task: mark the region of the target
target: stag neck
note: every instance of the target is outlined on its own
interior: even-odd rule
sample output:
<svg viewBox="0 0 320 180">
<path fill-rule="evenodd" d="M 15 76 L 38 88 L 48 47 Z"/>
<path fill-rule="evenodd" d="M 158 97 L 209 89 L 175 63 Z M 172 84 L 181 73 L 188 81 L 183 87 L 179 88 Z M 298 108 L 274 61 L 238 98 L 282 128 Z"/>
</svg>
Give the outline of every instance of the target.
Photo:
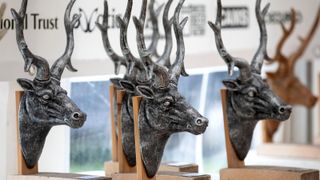
<svg viewBox="0 0 320 180">
<path fill-rule="evenodd" d="M 143 162 L 146 168 L 147 173 L 148 177 L 154 177 L 159 168 L 165 147 L 166 144 L 171 134 L 167 133 L 165 133 L 162 131 L 157 130 L 151 127 L 149 122 L 150 120 L 155 118 L 153 118 L 149 116 L 151 115 L 147 114 L 146 106 L 147 108 L 146 101 L 147 100 L 142 100 L 141 102 L 139 114 L 139 124 L 140 134 L 144 134 L 144 136 L 140 136 L 140 141 L 143 145 L 141 148 L 141 154 Z M 157 141 L 150 141 L 150 139 L 153 139 Z"/>
<path fill-rule="evenodd" d="M 250 149 L 251 144 L 254 131 L 255 128 L 258 121 L 258 120 L 253 119 L 241 112 L 234 101 L 233 100 L 233 92 L 228 91 L 227 105 L 228 125 L 229 129 L 230 139 L 238 157 L 240 160 L 244 160 L 246 156 Z"/>
<path fill-rule="evenodd" d="M 47 125 L 43 123 L 40 124 L 31 120 L 26 106 L 28 93 L 26 93 L 22 98 L 20 102 L 19 115 L 19 130 L 21 135 L 26 134 L 28 134 L 28 136 L 20 136 L 20 143 L 22 148 L 22 152 L 27 165 L 29 168 L 33 168 L 35 166 L 39 159 L 41 155 L 45 142 L 47 136 L 52 127 Z"/>
</svg>

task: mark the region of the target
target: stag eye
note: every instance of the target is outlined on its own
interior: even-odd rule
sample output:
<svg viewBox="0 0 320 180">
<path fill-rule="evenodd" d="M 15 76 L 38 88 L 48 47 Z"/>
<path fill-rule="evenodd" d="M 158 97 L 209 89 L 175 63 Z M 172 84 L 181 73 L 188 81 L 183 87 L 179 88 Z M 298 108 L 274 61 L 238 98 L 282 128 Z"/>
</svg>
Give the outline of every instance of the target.
<svg viewBox="0 0 320 180">
<path fill-rule="evenodd" d="M 249 91 L 248 94 L 249 97 L 255 97 L 256 93 L 257 92 L 251 91 Z"/>
<path fill-rule="evenodd" d="M 164 106 L 168 107 L 169 105 L 170 107 L 171 103 L 170 101 L 166 101 L 165 103 L 164 101 Z"/>
<path fill-rule="evenodd" d="M 48 100 L 50 99 L 50 95 L 46 94 L 42 96 L 43 99 Z"/>
</svg>

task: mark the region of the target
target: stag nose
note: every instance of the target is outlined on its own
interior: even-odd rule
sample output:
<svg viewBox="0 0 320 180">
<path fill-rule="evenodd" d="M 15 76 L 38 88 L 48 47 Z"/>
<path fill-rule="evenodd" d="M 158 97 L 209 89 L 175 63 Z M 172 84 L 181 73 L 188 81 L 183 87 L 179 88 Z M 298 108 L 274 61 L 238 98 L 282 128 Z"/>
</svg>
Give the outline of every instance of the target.
<svg viewBox="0 0 320 180">
<path fill-rule="evenodd" d="M 71 115 L 72 119 L 72 120 L 79 121 L 79 120 L 83 120 L 84 119 L 86 115 L 83 113 L 79 112 L 75 112 Z"/>
<path fill-rule="evenodd" d="M 291 113 L 292 109 L 292 107 L 290 106 L 281 106 L 278 110 L 278 111 L 280 114 Z"/>
<path fill-rule="evenodd" d="M 198 126 L 208 126 L 208 119 L 204 118 L 198 118 L 197 120 L 196 118 L 195 124 Z"/>
</svg>

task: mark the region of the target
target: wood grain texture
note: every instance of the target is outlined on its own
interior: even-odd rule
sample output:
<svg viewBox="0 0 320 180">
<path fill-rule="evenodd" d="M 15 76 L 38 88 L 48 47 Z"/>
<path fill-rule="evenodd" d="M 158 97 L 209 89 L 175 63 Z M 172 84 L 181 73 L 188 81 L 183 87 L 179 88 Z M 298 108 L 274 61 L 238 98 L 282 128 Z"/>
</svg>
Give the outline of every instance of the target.
<svg viewBox="0 0 320 180">
<path fill-rule="evenodd" d="M 115 106 L 114 108 L 115 103 L 114 102 L 116 98 L 115 96 L 117 95 L 116 92 L 116 87 L 114 85 L 110 85 L 109 90 L 109 96 L 110 106 L 111 122 L 111 126 L 112 144 L 112 161 L 118 161 L 118 141 L 116 132 L 115 117 L 115 113 L 118 113 L 116 112 L 115 111 Z"/>
<path fill-rule="evenodd" d="M 80 180 L 78 179 L 87 180 L 112 180 L 111 177 L 103 177 L 87 175 L 72 174 L 58 173 L 40 173 L 36 175 L 11 175 L 7 177 L 7 180 L 67 180 Z"/>
<path fill-rule="evenodd" d="M 223 180 L 319 180 L 319 171 L 315 170 L 303 169 L 288 168 L 282 167 L 278 167 L 258 166 L 248 166 L 244 168 L 232 168 L 224 169 L 220 171 L 220 179 Z"/>
<path fill-rule="evenodd" d="M 320 145 L 309 145 L 289 144 L 282 144 L 268 143 L 262 145 L 257 148 L 257 151 L 258 155 L 271 156 L 279 157 L 296 158 L 316 159 L 320 159 Z"/>
</svg>

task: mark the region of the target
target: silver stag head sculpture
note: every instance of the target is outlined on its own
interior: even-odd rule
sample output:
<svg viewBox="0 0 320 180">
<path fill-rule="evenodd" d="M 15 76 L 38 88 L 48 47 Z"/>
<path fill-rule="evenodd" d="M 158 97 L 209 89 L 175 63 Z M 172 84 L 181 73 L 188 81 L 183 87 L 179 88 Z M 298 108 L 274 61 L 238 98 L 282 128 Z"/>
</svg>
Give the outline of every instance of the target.
<svg viewBox="0 0 320 180">
<path fill-rule="evenodd" d="M 84 123 L 86 119 L 86 114 L 80 110 L 74 102 L 67 96 L 67 92 L 60 86 L 61 77 L 65 68 L 71 71 L 76 71 L 71 64 L 71 58 L 74 47 L 74 40 L 73 29 L 80 16 L 75 14 L 70 20 L 71 10 L 76 0 L 71 0 L 66 9 L 64 20 L 67 37 L 67 45 L 64 53 L 50 68 L 48 62 L 43 58 L 32 53 L 28 47 L 25 40 L 23 31 L 24 29 L 23 24 L 26 14 L 28 0 L 23 0 L 21 6 L 19 13 L 12 9 L 11 11 L 16 23 L 16 37 L 18 46 L 25 62 L 24 70 L 29 73 L 31 66 L 35 66 L 37 70 L 36 76 L 33 81 L 26 79 L 17 79 L 18 82 L 25 92 L 20 102 L 19 119 L 20 141 L 24 158 L 28 167 L 31 168 L 35 166 L 41 154 L 45 141 L 47 135 L 53 126 L 62 125 L 66 125 L 72 128 L 80 128 Z"/>
<path fill-rule="evenodd" d="M 127 68 L 127 73 L 123 79 L 114 79 L 114 84 L 117 84 L 127 92 L 123 102 L 122 113 L 122 135 L 123 133 L 122 143 L 125 154 L 130 165 L 134 166 L 136 162 L 135 159 L 135 153 L 133 123 L 133 114 L 131 96 L 143 96 L 140 108 L 139 117 L 139 125 L 141 136 L 142 150 L 142 159 L 149 177 L 153 177 L 157 172 L 167 140 L 174 133 L 186 131 L 195 134 L 199 134 L 203 133 L 208 125 L 208 120 L 202 116 L 192 107 L 185 100 L 178 91 L 177 87 L 180 75 L 186 75 L 184 68 L 184 60 L 185 50 L 183 36 L 183 28 L 187 21 L 187 17 L 180 23 L 179 16 L 184 0 L 180 0 L 179 4 L 175 11 L 174 19 L 168 19 L 169 10 L 173 0 L 169 0 L 166 5 L 163 16 L 163 25 L 165 30 L 166 40 L 165 50 L 155 63 L 153 60 L 156 56 L 146 45 L 144 37 L 144 31 L 147 6 L 147 0 L 143 0 L 141 13 L 139 19 L 136 17 L 133 18 L 137 31 L 137 42 L 140 58 L 133 58 L 128 45 L 127 36 L 127 30 L 131 14 L 132 4 L 132 0 L 128 0 L 127 10 L 123 19 L 118 17 L 121 33 L 120 42 L 123 55 L 123 61 Z M 171 66 L 170 59 L 173 44 L 171 31 L 173 23 L 177 41 L 177 56 L 175 61 Z"/>
<path fill-rule="evenodd" d="M 168 68 L 165 67 L 153 62 L 146 48 L 144 38 L 144 30 L 145 18 L 142 14 L 139 19 L 135 17 L 133 18 L 137 31 L 138 50 L 141 58 L 148 70 L 154 73 L 150 82 L 145 84 L 140 84 L 135 87 L 136 94 L 143 97 L 140 107 L 139 118 L 139 125 L 141 136 L 141 145 L 142 159 L 149 177 L 153 177 L 156 173 L 160 164 L 163 153 L 167 140 L 173 133 L 182 132 L 189 132 L 196 135 L 203 133 L 206 129 L 208 125 L 208 120 L 199 114 L 199 112 L 192 107 L 178 91 L 177 86 L 181 75 L 186 75 L 184 67 L 185 47 L 184 45 L 183 30 L 188 18 L 184 18 L 180 23 L 179 17 L 184 1 L 185 0 L 181 0 L 175 10 L 173 21 L 173 25 L 177 43 L 177 48 L 176 59 L 173 64 Z M 167 26 L 171 24 L 167 17 L 168 9 L 172 1 L 168 1 L 165 13 L 166 21 L 163 25 Z M 142 13 L 145 12 L 145 6 L 142 6 Z"/>
<path fill-rule="evenodd" d="M 240 160 L 244 160 L 250 148 L 254 129 L 259 120 L 270 119 L 274 119 L 279 121 L 283 121 L 288 119 L 291 113 L 292 108 L 286 104 L 277 96 L 273 93 L 269 86 L 265 83 L 261 77 L 261 70 L 264 60 L 265 59 L 269 59 L 267 53 L 267 32 L 265 22 L 265 17 L 268 11 L 270 5 L 269 4 L 261 11 L 260 7 L 261 5 L 261 0 L 257 0 L 255 9 L 260 31 L 260 45 L 252 61 L 251 66 L 246 60 L 231 56 L 227 51 L 223 43 L 221 33 L 222 5 L 221 0 L 217 0 L 217 6 L 218 6 L 216 23 L 208 22 L 215 34 L 216 45 L 220 55 L 229 67 L 229 73 L 232 73 L 234 65 L 240 69 L 240 76 L 235 80 L 228 80 L 222 81 L 227 88 L 228 92 L 228 102 L 227 111 L 229 120 L 230 138 L 233 146 Z"/>
</svg>

